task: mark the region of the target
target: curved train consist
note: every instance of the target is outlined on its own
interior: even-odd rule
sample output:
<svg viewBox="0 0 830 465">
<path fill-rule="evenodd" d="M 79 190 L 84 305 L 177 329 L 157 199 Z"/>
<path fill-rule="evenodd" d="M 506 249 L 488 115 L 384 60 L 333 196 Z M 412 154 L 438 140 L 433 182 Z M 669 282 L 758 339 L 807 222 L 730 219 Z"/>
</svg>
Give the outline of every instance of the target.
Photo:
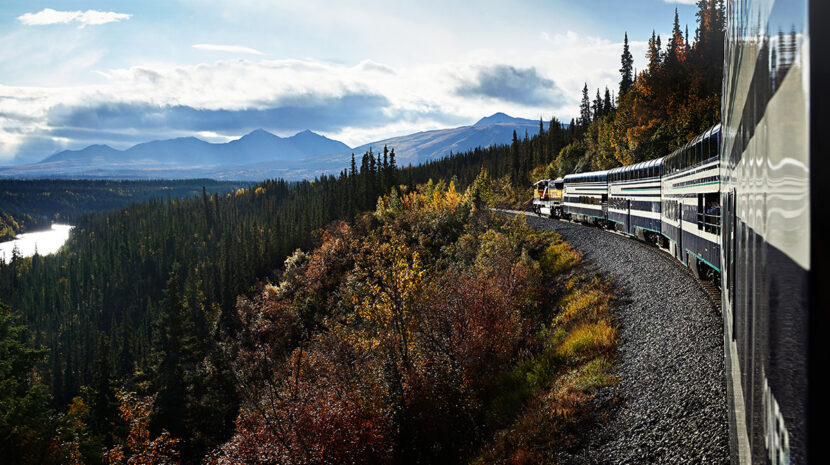
<svg viewBox="0 0 830 465">
<path fill-rule="evenodd" d="M 533 210 L 538 214 L 568 218 L 605 227 L 662 246 L 699 275 L 704 275 L 719 282 L 720 266 L 720 234 L 721 226 L 719 180 L 720 125 L 716 125 L 684 146 L 666 157 L 604 171 L 571 174 L 557 180 L 541 180 L 534 184 Z"/>
<path fill-rule="evenodd" d="M 821 47 L 827 35 L 828 3 L 815 0 L 728 0 L 726 7 L 727 24 L 721 121 L 677 151 L 658 159 L 605 171 L 571 174 L 556 180 L 543 180 L 534 184 L 533 208 L 536 213 L 596 224 L 661 246 L 703 279 L 711 279 L 721 287 L 732 463 L 823 463 L 822 426 L 828 392 L 822 374 L 828 366 L 827 304 L 830 300 L 830 249 L 819 226 L 830 191 L 830 163 L 825 120 L 820 113 L 829 102 L 830 60 Z"/>
</svg>

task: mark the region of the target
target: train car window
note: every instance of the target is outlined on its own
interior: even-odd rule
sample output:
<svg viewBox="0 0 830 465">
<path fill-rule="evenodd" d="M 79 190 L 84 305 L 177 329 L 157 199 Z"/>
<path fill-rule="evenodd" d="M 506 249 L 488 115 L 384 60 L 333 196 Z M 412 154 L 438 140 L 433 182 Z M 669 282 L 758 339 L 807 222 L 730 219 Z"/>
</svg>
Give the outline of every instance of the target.
<svg viewBox="0 0 830 465">
<path fill-rule="evenodd" d="M 701 194 L 702 199 L 701 202 L 705 209 L 703 212 L 703 228 L 708 232 L 715 234 L 720 234 L 721 222 L 720 193 L 717 192 L 713 193 Z"/>
<path fill-rule="evenodd" d="M 702 148 L 702 152 L 701 161 L 709 160 L 710 156 L 711 137 L 707 136 L 704 140 L 704 144 Z"/>
<path fill-rule="evenodd" d="M 705 143 L 705 139 L 702 139 L 699 143 L 695 145 L 694 156 L 694 162 L 693 164 L 695 165 L 701 162 L 702 158 L 702 152 L 703 144 Z"/>
</svg>

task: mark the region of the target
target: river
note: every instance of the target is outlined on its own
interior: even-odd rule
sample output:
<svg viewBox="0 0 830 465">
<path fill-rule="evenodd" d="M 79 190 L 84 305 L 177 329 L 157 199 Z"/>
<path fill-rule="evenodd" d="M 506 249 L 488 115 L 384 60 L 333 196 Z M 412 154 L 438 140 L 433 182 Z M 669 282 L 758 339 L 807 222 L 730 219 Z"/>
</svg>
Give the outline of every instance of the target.
<svg viewBox="0 0 830 465">
<path fill-rule="evenodd" d="M 5 260 L 6 264 L 11 260 L 13 250 L 16 246 L 19 252 L 22 257 L 34 256 L 36 250 L 39 255 L 47 255 L 57 252 L 67 239 L 73 226 L 60 224 L 53 224 L 50 230 L 20 234 L 13 240 L 0 243 L 0 260 Z"/>
</svg>

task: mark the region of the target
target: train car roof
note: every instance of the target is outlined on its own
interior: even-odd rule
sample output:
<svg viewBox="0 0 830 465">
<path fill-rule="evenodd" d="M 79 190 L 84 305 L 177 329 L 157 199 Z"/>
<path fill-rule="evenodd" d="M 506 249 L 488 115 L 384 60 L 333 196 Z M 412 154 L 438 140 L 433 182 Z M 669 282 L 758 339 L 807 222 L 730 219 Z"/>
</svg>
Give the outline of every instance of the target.
<svg viewBox="0 0 830 465">
<path fill-rule="evenodd" d="M 604 170 L 602 171 L 594 171 L 590 172 L 574 173 L 566 175 L 563 179 L 564 180 L 578 179 L 587 177 L 598 176 L 603 176 L 608 174 L 609 170 Z"/>
<path fill-rule="evenodd" d="M 691 147 L 705 139 L 715 136 L 721 132 L 721 123 L 717 123 L 690 141 L 685 144 L 681 147 L 670 153 L 666 158 L 671 157 L 682 151 Z"/>
<path fill-rule="evenodd" d="M 655 159 L 637 163 L 631 165 L 627 165 L 611 169 L 608 174 L 615 174 L 623 172 L 627 172 L 636 170 L 646 168 L 646 169 L 661 165 L 665 157 L 662 157 Z"/>
<path fill-rule="evenodd" d="M 579 173 L 570 174 L 565 176 L 563 180 L 566 181 L 581 179 L 594 176 L 607 176 L 609 172 L 607 169 L 602 171 L 598 171 Z"/>
</svg>

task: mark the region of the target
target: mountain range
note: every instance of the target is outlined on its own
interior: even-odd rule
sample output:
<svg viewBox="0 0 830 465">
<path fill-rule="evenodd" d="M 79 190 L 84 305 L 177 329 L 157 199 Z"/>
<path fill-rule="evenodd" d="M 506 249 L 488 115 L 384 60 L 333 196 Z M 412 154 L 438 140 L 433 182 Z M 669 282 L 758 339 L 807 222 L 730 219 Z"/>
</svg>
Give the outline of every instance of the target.
<svg viewBox="0 0 830 465">
<path fill-rule="evenodd" d="M 306 130 L 289 137 L 280 137 L 262 129 L 258 129 L 228 143 L 210 143 L 194 137 L 187 137 L 141 143 L 124 150 L 118 150 L 106 145 L 92 145 L 80 150 L 65 150 L 49 156 L 37 163 L 0 168 L 0 178 L 64 178 L 161 179 L 206 178 L 256 181 L 276 177 L 292 180 L 310 178 L 325 172 L 336 173 L 345 168 L 352 153 L 358 158 L 369 149 L 380 150 L 385 146 L 395 149 L 399 165 L 416 164 L 455 153 L 496 144 L 506 144 L 511 142 L 514 130 L 521 137 L 538 132 L 539 121 L 511 117 L 503 113 L 497 113 L 468 126 L 427 131 L 382 140 L 352 148 L 343 143 Z"/>
</svg>

